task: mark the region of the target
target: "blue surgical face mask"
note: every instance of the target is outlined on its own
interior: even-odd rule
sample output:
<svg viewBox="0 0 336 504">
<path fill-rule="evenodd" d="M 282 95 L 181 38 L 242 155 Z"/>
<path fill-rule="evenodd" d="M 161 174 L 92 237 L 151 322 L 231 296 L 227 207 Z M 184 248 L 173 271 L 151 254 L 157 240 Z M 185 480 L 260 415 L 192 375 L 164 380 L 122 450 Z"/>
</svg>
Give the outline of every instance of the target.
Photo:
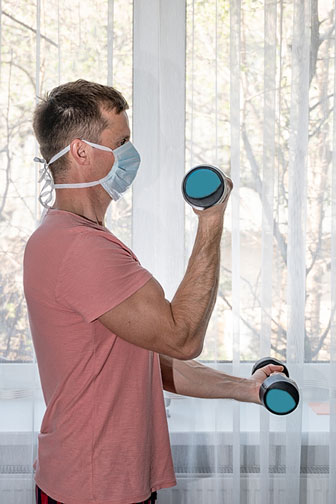
<svg viewBox="0 0 336 504">
<path fill-rule="evenodd" d="M 110 196 L 113 200 L 118 200 L 131 185 L 137 173 L 140 163 L 140 156 L 138 152 L 130 141 L 113 150 L 108 147 L 90 142 L 82 139 L 82 141 L 95 148 L 109 152 L 113 152 L 115 159 L 113 166 L 107 175 L 100 180 L 84 183 L 62 184 L 54 184 L 50 173 L 48 169 L 49 165 L 70 151 L 70 145 L 66 147 L 50 159 L 49 164 L 43 159 L 35 157 L 34 161 L 44 163 L 44 167 L 41 171 L 41 175 L 39 182 L 45 179 L 45 183 L 41 191 L 39 198 L 40 203 L 46 208 L 50 208 L 49 204 L 52 198 L 52 190 L 55 188 L 59 189 L 64 188 L 81 188 L 94 186 L 100 184 Z M 48 196 L 47 200 L 43 201 L 44 196 Z"/>
</svg>

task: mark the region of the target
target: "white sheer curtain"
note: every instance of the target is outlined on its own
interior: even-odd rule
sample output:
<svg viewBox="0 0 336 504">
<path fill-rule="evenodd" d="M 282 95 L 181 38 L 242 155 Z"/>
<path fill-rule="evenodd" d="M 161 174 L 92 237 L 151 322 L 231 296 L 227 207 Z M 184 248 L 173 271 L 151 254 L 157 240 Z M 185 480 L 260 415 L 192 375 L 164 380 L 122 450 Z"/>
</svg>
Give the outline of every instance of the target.
<svg viewBox="0 0 336 504">
<path fill-rule="evenodd" d="M 32 132 L 32 115 L 37 98 L 59 84 L 81 78 L 112 85 L 123 92 L 130 106 L 129 117 L 132 122 L 132 73 L 133 5 L 131 0 L 99 0 L 88 2 L 58 0 L 54 1 L 44 0 L 17 3 L 11 0 L 0 2 L 1 73 L 0 92 L 1 107 L 0 196 L 1 263 L 0 270 L 0 444 L 0 502 L 8 504 L 35 504 L 33 472 L 33 464 L 37 451 L 37 437 L 45 409 L 35 356 L 32 346 L 22 284 L 22 262 L 25 243 L 38 224 L 42 211 L 37 199 L 40 190 L 38 182 L 38 167 L 33 165 L 33 157 L 39 153 Z M 131 245 L 131 193 L 124 199 L 112 207 L 107 217 L 107 223 L 126 244 Z"/>
<path fill-rule="evenodd" d="M 197 360 L 230 374 L 249 377 L 254 361 L 268 354 L 284 361 L 301 390 L 301 403 L 289 417 L 276 417 L 257 405 L 225 400 L 196 399 L 165 393 L 171 441 L 178 486 L 159 491 L 159 504 L 243 503 L 248 504 L 309 503 L 333 504 L 336 491 L 336 326 L 335 253 L 336 193 L 336 76 L 335 7 L 330 0 L 253 1 L 193 0 L 96 0 L 92 2 L 36 0 L 28 5 L 4 0 L 0 4 L 1 71 L 0 226 L 1 235 L 0 432 L 0 501 L 9 504 L 33 504 L 33 461 L 36 455 L 36 438 L 45 409 L 29 331 L 22 289 L 22 254 L 25 243 L 40 219 L 38 173 L 31 160 L 38 151 L 31 132 L 31 116 L 37 97 L 62 82 L 83 78 L 113 85 L 127 97 L 133 122 L 133 140 L 142 155 L 142 166 L 130 195 L 110 207 L 106 223 L 133 251 L 164 287 L 167 299 L 171 300 L 184 274 L 194 241 L 198 219 L 181 197 L 183 173 L 201 162 L 218 165 L 235 181 L 223 233 L 221 275 L 217 301 L 208 329 L 203 352 Z"/>
<path fill-rule="evenodd" d="M 184 36 L 186 41 L 186 85 L 185 170 L 201 163 L 219 164 L 232 178 L 235 186 L 225 225 L 219 295 L 200 360 L 223 371 L 242 376 L 250 375 L 253 362 L 262 356 L 271 355 L 284 361 L 301 389 L 301 402 L 296 411 L 287 417 L 277 417 L 254 405 L 220 400 L 194 399 L 167 394 L 170 430 L 178 487 L 160 491 L 161 502 L 305 503 L 334 501 L 334 445 L 334 326 L 335 296 L 332 289 L 334 274 L 333 254 L 334 196 L 331 154 L 335 148 L 332 134 L 334 94 L 334 6 L 328 2 L 306 1 L 281 2 L 207 1 L 188 0 L 186 4 L 186 24 L 182 23 L 185 6 L 180 2 L 168 2 L 137 2 L 134 14 L 135 35 L 134 44 L 134 109 L 151 104 L 151 111 L 145 115 L 135 113 L 139 126 L 134 131 L 137 142 L 147 157 L 146 166 L 135 185 L 133 208 L 136 231 L 133 244 L 138 247 L 143 263 L 158 275 L 170 300 L 181 278 L 180 223 L 184 223 L 185 248 L 184 269 L 190 254 L 196 230 L 196 220 L 188 207 L 182 214 L 175 185 L 165 174 L 166 162 L 181 183 L 179 145 L 174 129 L 169 130 L 169 120 L 179 124 L 177 108 L 185 106 L 177 78 L 184 63 L 182 52 Z M 149 216 L 149 227 L 141 215 L 144 210 Z M 167 145 L 174 149 L 174 157 L 167 152 Z M 150 239 L 140 244 L 150 229 Z M 169 42 L 174 15 L 174 34 Z M 156 179 L 147 179 L 147 169 Z M 177 273 L 171 277 L 172 265 Z M 148 184 L 154 189 L 149 196 Z M 151 12 L 151 28 L 147 25 Z"/>
</svg>

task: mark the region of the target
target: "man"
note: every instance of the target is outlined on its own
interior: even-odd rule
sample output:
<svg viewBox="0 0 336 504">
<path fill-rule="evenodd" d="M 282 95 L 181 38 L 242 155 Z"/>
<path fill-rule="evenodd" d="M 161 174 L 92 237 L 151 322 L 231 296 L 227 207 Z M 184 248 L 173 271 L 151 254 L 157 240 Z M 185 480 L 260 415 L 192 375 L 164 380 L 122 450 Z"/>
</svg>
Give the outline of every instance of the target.
<svg viewBox="0 0 336 504">
<path fill-rule="evenodd" d="M 139 155 L 131 143 L 126 100 L 114 88 L 80 80 L 56 87 L 35 109 L 33 127 L 43 156 L 45 185 L 39 200 L 47 207 L 50 199 L 43 201 L 47 188 L 56 190 L 56 200 L 26 244 L 24 260 L 24 287 L 32 335 L 46 407 L 38 440 L 38 457 L 34 464 L 37 500 L 70 504 L 126 504 L 155 501 L 158 489 L 176 486 L 162 388 L 174 393 L 205 398 L 228 398 L 259 403 L 258 394 L 261 382 L 272 372 L 281 371 L 282 367 L 270 365 L 256 372 L 250 380 L 230 376 L 192 361 L 201 353 L 208 323 L 215 303 L 219 277 L 220 244 L 227 201 L 204 211 L 194 210 L 199 220 L 197 235 L 186 273 L 172 301 L 168 302 L 160 285 L 146 269 L 142 268 L 136 256 L 104 226 L 104 216 L 111 199 L 117 200 L 133 182 L 140 162 Z"/>
</svg>

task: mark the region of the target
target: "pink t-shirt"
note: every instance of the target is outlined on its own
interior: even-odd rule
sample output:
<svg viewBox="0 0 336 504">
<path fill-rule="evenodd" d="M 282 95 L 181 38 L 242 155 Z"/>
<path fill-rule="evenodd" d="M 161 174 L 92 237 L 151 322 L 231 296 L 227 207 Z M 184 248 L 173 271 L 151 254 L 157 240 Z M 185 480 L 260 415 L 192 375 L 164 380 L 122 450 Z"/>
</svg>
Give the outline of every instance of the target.
<svg viewBox="0 0 336 504">
<path fill-rule="evenodd" d="M 97 318 L 129 297 L 153 277 L 140 263 L 132 251 L 107 229 L 71 212 L 50 209 L 39 226 L 27 242 L 24 257 L 24 289 L 28 310 L 29 320 L 46 408 L 38 438 L 38 456 L 34 463 L 36 484 L 49 496 L 65 504 L 131 504 L 147 499 L 153 491 L 176 485 L 163 394 L 159 355 L 130 343 L 108 330 Z"/>
</svg>

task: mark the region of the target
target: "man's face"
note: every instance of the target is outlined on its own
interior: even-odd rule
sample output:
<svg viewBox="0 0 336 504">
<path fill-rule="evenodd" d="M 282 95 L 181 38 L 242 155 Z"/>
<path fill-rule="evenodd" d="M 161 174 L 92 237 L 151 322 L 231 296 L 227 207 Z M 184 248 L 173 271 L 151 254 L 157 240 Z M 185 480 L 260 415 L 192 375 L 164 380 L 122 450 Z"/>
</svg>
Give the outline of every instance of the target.
<svg viewBox="0 0 336 504">
<path fill-rule="evenodd" d="M 107 128 L 101 133 L 100 139 L 97 143 L 104 146 L 109 147 L 114 150 L 130 140 L 130 131 L 127 113 L 123 111 L 117 114 L 115 110 L 109 111 L 102 109 L 102 115 L 107 120 L 108 124 Z M 94 181 L 102 178 L 108 174 L 114 162 L 114 155 L 115 154 L 93 148 L 91 151 L 92 159 L 92 166 Z"/>
<path fill-rule="evenodd" d="M 71 172 L 76 171 L 75 182 L 86 182 L 99 180 L 107 175 L 113 166 L 115 159 L 114 153 L 91 147 L 77 139 L 75 139 L 73 144 L 77 158 L 83 158 L 86 165 L 90 165 L 87 170 L 83 170 L 83 163 L 73 165 Z M 103 146 L 108 147 L 113 150 L 118 148 L 130 139 L 130 131 L 127 113 L 124 111 L 117 114 L 115 110 L 107 110 L 102 108 L 101 112 L 108 125 L 103 131 L 97 143 Z M 70 179 L 66 182 L 73 183 L 72 176 L 69 172 Z M 98 192 L 101 189 L 97 187 Z"/>
<path fill-rule="evenodd" d="M 104 130 L 101 135 L 100 144 L 114 149 L 118 148 L 130 139 L 130 131 L 128 117 L 126 111 L 122 111 L 118 115 L 115 110 L 109 111 L 102 109 L 102 114 L 104 118 L 108 121 L 108 127 Z"/>
</svg>

